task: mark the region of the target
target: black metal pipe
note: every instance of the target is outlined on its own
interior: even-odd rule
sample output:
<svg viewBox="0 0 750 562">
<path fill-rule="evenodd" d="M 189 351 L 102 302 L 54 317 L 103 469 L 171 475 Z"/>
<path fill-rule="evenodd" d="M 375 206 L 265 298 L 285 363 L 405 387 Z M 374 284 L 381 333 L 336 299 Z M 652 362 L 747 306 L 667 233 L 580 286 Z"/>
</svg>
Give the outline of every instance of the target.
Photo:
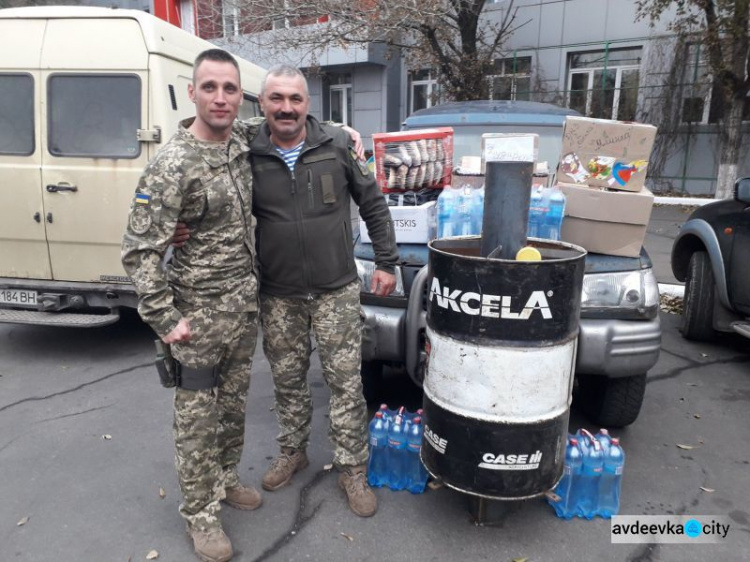
<svg viewBox="0 0 750 562">
<path fill-rule="evenodd" d="M 486 258 L 500 246 L 500 252 L 493 253 L 492 257 L 504 259 L 514 259 L 518 250 L 526 245 L 526 238 L 532 176 L 534 166 L 532 162 L 486 162 L 484 213 L 482 231 L 481 255 Z"/>
</svg>

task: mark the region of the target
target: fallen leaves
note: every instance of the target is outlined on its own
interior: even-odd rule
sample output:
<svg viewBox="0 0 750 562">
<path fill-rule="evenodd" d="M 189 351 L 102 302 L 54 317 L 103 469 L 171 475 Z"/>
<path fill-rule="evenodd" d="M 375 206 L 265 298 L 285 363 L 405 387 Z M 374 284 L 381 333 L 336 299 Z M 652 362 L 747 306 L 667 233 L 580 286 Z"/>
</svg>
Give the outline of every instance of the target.
<svg viewBox="0 0 750 562">
<path fill-rule="evenodd" d="M 29 522 L 30 517 L 28 516 L 26 516 L 17 522 L 17 526 L 22 526 Z"/>
<path fill-rule="evenodd" d="M 153 560 L 158 559 L 159 555 L 158 551 L 154 550 L 151 550 L 146 556 L 146 560 Z"/>
<path fill-rule="evenodd" d="M 672 314 L 679 315 L 683 313 L 683 298 L 675 296 L 666 294 L 662 294 L 660 297 L 660 310 L 667 313 Z"/>
<path fill-rule="evenodd" d="M 511 561 L 514 562 L 527 562 L 528 558 L 524 557 L 525 558 L 515 558 Z"/>
<path fill-rule="evenodd" d="M 681 444 L 677 443 L 679 444 L 676 444 L 677 447 L 684 450 L 691 450 L 697 447 L 693 445 Z"/>
</svg>

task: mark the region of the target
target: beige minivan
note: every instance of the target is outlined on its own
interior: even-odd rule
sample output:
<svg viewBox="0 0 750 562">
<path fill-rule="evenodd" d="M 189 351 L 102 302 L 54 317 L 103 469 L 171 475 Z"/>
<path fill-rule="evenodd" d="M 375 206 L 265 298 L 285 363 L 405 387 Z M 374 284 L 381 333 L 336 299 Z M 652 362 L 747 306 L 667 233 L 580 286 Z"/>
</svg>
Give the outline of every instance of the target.
<svg viewBox="0 0 750 562">
<path fill-rule="evenodd" d="M 77 326 L 106 325 L 119 319 L 119 307 L 136 307 L 136 294 L 120 263 L 120 246 L 135 186 L 145 165 L 176 130 L 179 120 L 195 114 L 187 93 L 195 55 L 213 45 L 142 11 L 73 7 L 36 7 L 0 10 L 0 322 Z M 258 95 L 264 70 L 240 59 L 241 77 L 246 100 L 241 107 L 241 118 L 259 115 Z"/>
</svg>

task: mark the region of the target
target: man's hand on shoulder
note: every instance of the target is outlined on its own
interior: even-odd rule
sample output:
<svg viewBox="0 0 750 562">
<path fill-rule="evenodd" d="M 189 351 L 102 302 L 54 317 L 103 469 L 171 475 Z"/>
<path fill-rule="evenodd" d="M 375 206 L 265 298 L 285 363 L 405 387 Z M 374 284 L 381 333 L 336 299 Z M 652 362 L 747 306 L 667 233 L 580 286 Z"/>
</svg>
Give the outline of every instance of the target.
<svg viewBox="0 0 750 562">
<path fill-rule="evenodd" d="M 361 137 L 360 133 L 356 130 L 345 125 L 341 129 L 349 134 L 352 141 L 354 150 L 356 154 L 359 159 L 364 159 L 364 148 Z"/>
</svg>

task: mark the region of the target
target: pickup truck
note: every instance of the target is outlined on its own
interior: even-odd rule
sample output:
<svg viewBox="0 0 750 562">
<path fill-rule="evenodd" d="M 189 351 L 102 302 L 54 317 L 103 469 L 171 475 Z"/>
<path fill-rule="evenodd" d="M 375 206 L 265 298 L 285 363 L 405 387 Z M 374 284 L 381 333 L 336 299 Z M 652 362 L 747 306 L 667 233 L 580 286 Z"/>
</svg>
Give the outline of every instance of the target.
<svg viewBox="0 0 750 562">
<path fill-rule="evenodd" d="M 651 261 L 643 248 L 639 257 L 631 258 L 589 253 L 586 260 L 573 398 L 575 403 L 593 422 L 603 426 L 620 427 L 633 423 L 637 419 L 644 398 L 647 372 L 658 361 L 661 339 L 661 328 L 658 314 L 659 292 Z M 426 244 L 399 244 L 400 263 L 397 269 L 397 289 L 388 297 L 378 297 L 367 292 L 375 266 L 372 246 L 359 240 L 355 243 L 355 259 L 363 288 L 361 299 L 363 320 L 362 367 L 363 384 L 368 401 L 377 402 L 385 365 L 399 367 L 420 387 L 424 378 L 425 353 L 426 297 L 429 284 L 427 263 L 429 252 Z M 405 128 L 454 127 L 454 146 L 468 146 L 473 142 L 478 155 L 480 134 L 476 132 L 533 132 L 540 129 L 540 154 L 545 150 L 544 139 L 559 143 L 565 116 L 571 111 L 531 102 L 464 102 L 451 104 L 452 110 L 438 107 L 417 112 L 405 122 Z M 469 122 L 471 126 L 467 138 L 463 129 Z"/>
</svg>

